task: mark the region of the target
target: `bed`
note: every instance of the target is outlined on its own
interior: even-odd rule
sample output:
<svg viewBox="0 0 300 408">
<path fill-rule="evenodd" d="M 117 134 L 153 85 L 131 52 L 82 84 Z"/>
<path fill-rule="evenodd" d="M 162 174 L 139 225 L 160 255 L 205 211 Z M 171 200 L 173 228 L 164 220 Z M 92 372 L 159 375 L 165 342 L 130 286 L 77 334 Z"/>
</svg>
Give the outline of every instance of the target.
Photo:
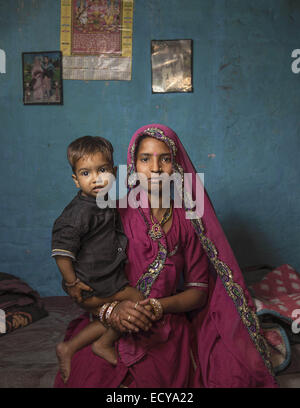
<svg viewBox="0 0 300 408">
<path fill-rule="evenodd" d="M 69 322 L 80 315 L 83 311 L 67 296 L 53 296 L 42 298 L 45 308 L 48 312 L 48 316 L 44 317 L 37 321 L 27 326 L 6 334 L 0 337 L 0 388 L 52 388 L 55 376 L 57 372 L 57 361 L 55 351 L 55 345 L 59 342 L 63 340 L 66 329 Z"/>
</svg>

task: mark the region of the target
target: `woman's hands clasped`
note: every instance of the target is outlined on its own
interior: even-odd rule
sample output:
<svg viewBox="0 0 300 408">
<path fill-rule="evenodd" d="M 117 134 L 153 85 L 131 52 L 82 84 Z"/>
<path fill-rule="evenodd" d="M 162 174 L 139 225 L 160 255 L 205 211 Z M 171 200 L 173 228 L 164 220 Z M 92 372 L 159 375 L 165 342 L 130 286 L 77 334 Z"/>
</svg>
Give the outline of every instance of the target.
<svg viewBox="0 0 300 408">
<path fill-rule="evenodd" d="M 120 302 L 114 309 L 112 314 L 110 318 L 110 325 L 116 330 L 122 333 L 129 332 L 139 332 L 140 330 L 147 331 L 151 328 L 152 324 L 156 319 L 156 318 L 149 303 L 149 299 L 138 302 L 134 302 L 127 300 Z"/>
</svg>

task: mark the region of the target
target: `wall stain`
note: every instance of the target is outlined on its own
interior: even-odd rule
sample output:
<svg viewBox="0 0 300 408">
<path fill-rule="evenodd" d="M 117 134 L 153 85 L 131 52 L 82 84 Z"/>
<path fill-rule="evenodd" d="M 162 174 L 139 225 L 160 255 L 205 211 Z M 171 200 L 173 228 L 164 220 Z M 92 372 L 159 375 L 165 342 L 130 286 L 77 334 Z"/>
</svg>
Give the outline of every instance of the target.
<svg viewBox="0 0 300 408">
<path fill-rule="evenodd" d="M 244 22 L 239 19 L 237 19 L 236 22 L 237 23 L 244 26 L 246 25 Z"/>
<path fill-rule="evenodd" d="M 226 63 L 228 64 L 224 64 L 220 66 L 219 71 L 221 71 L 225 68 L 231 64 L 232 63 Z"/>
<path fill-rule="evenodd" d="M 217 88 L 219 88 L 223 90 L 231 90 L 234 88 L 232 86 L 218 85 Z"/>
</svg>

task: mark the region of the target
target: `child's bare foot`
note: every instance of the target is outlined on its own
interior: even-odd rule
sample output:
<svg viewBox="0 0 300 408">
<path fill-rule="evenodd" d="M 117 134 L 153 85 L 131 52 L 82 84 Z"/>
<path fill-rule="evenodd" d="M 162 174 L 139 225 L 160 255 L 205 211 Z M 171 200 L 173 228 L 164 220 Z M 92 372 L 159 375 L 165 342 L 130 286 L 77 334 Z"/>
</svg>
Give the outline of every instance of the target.
<svg viewBox="0 0 300 408">
<path fill-rule="evenodd" d="M 117 359 L 116 352 L 114 346 L 111 346 L 102 342 L 101 341 L 101 337 L 99 340 L 95 341 L 92 345 L 92 351 L 97 355 L 103 358 L 110 363 L 114 365 L 117 365 Z"/>
<path fill-rule="evenodd" d="M 66 383 L 68 380 L 70 374 L 71 366 L 71 361 L 73 353 L 72 352 L 70 348 L 66 342 L 60 342 L 56 347 L 56 353 L 59 363 L 59 368 L 63 382 Z"/>
</svg>

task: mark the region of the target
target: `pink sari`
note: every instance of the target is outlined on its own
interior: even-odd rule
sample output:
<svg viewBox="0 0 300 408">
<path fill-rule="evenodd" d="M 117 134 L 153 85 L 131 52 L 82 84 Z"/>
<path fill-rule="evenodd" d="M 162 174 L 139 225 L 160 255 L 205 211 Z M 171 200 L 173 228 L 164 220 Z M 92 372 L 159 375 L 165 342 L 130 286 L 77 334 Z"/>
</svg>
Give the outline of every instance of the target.
<svg viewBox="0 0 300 408">
<path fill-rule="evenodd" d="M 114 367 L 92 353 L 90 345 L 75 354 L 72 361 L 71 375 L 66 386 L 57 374 L 55 387 L 119 387 L 122 383 L 134 388 L 151 387 L 277 387 L 270 361 L 267 345 L 258 321 L 253 303 L 244 282 L 242 274 L 215 214 L 206 192 L 204 192 L 204 214 L 193 219 L 187 219 L 186 214 L 191 212 L 191 208 L 174 208 L 171 229 L 159 239 L 152 239 L 148 233 L 152 224 L 149 208 L 119 208 L 128 242 L 127 252 L 129 261 L 126 267 L 126 273 L 131 284 L 136 287 L 147 297 L 161 298 L 175 294 L 179 288 L 186 289 L 191 287 L 209 291 L 209 300 L 204 308 L 191 313 L 169 314 L 165 315 L 162 320 L 154 324 L 150 332 L 123 336 L 116 345 L 118 353 L 118 365 Z M 172 156 L 173 169 L 181 175 L 191 173 L 194 178 L 194 185 L 183 187 L 195 198 L 195 186 L 199 183 L 193 166 L 178 137 L 171 129 L 161 125 L 156 124 L 143 127 L 134 134 L 128 149 L 128 176 L 135 172 L 135 155 L 137 138 L 145 134 L 163 141 L 169 146 Z M 89 321 L 86 313 L 69 325 L 66 338 L 72 336 L 84 327 Z M 148 199 L 141 191 L 139 196 L 141 203 L 146 204 Z M 130 192 L 136 186 L 129 185 Z"/>
</svg>

